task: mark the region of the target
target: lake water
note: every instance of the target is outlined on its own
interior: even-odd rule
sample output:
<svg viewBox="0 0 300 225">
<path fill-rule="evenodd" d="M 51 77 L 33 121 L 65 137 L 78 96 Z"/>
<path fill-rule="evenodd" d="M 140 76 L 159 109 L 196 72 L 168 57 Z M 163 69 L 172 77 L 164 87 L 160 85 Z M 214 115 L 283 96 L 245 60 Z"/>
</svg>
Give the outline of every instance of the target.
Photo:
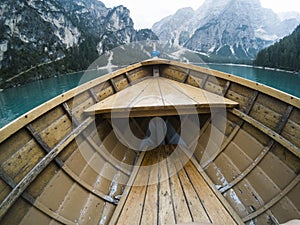
<svg viewBox="0 0 300 225">
<path fill-rule="evenodd" d="M 84 81 L 82 78 L 83 72 L 68 74 L 30 83 L 17 87 L 4 90 L 0 92 L 0 127 L 2 127 L 28 111 L 58 95 L 71 89 L 86 81 L 93 79 L 107 73 L 107 70 L 100 70 L 96 71 L 91 71 L 84 74 Z M 300 75 L 281 71 L 268 70 L 264 69 L 237 65 L 213 64 L 208 64 L 209 68 L 232 74 L 261 83 L 265 84 L 298 97 L 300 97 Z"/>
</svg>

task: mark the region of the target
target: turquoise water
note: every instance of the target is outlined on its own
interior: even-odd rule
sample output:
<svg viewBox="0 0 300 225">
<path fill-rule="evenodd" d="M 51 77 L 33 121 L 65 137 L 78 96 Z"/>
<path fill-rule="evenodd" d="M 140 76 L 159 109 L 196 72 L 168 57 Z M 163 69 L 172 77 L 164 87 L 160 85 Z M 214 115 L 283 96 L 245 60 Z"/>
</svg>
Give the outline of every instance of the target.
<svg viewBox="0 0 300 225">
<path fill-rule="evenodd" d="M 107 70 L 101 70 L 97 71 L 91 71 L 87 73 L 80 72 L 78 73 L 68 74 L 61 76 L 54 77 L 47 79 L 35 81 L 24 85 L 4 90 L 0 92 L 0 127 L 2 127 L 15 119 L 39 105 L 79 85 L 83 83 L 96 78 L 107 73 Z"/>
<path fill-rule="evenodd" d="M 0 127 L 2 127 L 28 111 L 58 95 L 71 89 L 82 83 L 100 76 L 107 73 L 107 70 L 100 70 L 96 71 L 91 71 L 83 75 L 83 72 L 71 74 L 68 74 L 43 80 L 33 82 L 22 86 L 4 90 L 0 92 Z M 275 71 L 243 66 L 215 64 L 208 64 L 210 68 L 237 75 L 275 88 L 291 94 L 300 98 L 300 75 L 281 71 Z"/>
<path fill-rule="evenodd" d="M 300 74 L 297 74 L 283 71 L 279 71 L 248 66 L 236 65 L 212 64 L 207 65 L 212 69 L 213 69 L 240 76 L 247 79 L 261 83 L 274 88 L 285 92 L 295 96 L 300 97 Z"/>
</svg>

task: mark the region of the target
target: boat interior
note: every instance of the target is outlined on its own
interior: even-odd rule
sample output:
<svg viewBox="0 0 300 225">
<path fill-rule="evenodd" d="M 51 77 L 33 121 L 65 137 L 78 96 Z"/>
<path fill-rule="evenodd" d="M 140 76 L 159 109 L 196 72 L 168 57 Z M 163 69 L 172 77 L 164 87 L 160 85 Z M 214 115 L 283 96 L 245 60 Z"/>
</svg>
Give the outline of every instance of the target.
<svg viewBox="0 0 300 225">
<path fill-rule="evenodd" d="M 300 100 L 262 85 L 223 73 L 191 65 L 165 60 L 150 60 L 132 65 L 86 83 L 38 107 L 0 130 L 0 224 L 27 224 L 112 224 L 227 224 L 282 224 L 294 219 L 300 219 L 300 160 Z"/>
</svg>

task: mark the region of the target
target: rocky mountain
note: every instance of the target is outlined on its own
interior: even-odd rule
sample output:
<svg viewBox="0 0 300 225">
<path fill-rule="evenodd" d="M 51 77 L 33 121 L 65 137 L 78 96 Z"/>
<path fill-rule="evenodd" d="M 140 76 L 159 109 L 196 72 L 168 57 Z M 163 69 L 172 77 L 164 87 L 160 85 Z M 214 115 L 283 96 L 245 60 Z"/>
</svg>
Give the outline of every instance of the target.
<svg viewBox="0 0 300 225">
<path fill-rule="evenodd" d="M 86 69 L 98 56 L 117 46 L 135 41 L 140 41 L 150 39 L 157 39 L 157 37 L 152 31 L 148 29 L 136 31 L 128 9 L 123 6 L 119 6 L 112 8 L 108 8 L 101 2 L 97 0 L 49 0 L 45 1 L 39 0 L 1 0 L 0 7 L 0 85 L 2 88 L 17 84 L 58 74 Z"/>
<path fill-rule="evenodd" d="M 285 37 L 279 41 L 265 49 L 261 50 L 258 54 L 254 62 L 254 65 L 266 67 L 271 67 L 300 72 L 300 44 L 299 46 L 300 40 L 300 24 L 293 32 L 292 34 Z"/>
<path fill-rule="evenodd" d="M 200 8 L 196 10 L 189 8 L 184 8 L 179 10 L 173 15 L 169 16 L 154 24 L 152 29 L 158 36 L 160 40 L 171 45 L 178 45 L 200 53 L 210 58 L 228 60 L 232 61 L 238 59 L 253 59 L 258 51 L 275 42 L 275 41 L 288 34 L 300 23 L 300 19 L 293 16 L 280 17 L 271 10 L 262 7 L 259 0 L 206 0 Z"/>
</svg>

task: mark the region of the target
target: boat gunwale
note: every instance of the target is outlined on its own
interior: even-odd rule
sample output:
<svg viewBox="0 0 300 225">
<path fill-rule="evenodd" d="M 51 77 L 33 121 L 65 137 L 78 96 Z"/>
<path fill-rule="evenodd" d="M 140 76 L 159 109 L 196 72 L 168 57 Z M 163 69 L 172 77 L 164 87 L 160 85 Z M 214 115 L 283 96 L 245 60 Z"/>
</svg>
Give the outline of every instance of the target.
<svg viewBox="0 0 300 225">
<path fill-rule="evenodd" d="M 136 63 L 112 72 L 87 82 L 83 84 L 57 96 L 53 98 L 25 113 L 14 120 L 0 129 L 0 144 L 16 132 L 21 129 L 25 126 L 49 111 L 63 103 L 79 94 L 80 94 L 104 82 L 119 76 L 127 72 L 144 66 L 161 65 L 171 65 L 182 68 L 189 69 L 207 74 L 209 76 L 214 76 L 228 81 L 233 82 L 268 95 L 300 109 L 300 98 L 289 94 L 268 86 L 234 75 L 210 69 L 195 65 L 170 60 L 162 59 L 151 59 Z M 191 76 L 197 76 L 196 74 Z"/>
</svg>

